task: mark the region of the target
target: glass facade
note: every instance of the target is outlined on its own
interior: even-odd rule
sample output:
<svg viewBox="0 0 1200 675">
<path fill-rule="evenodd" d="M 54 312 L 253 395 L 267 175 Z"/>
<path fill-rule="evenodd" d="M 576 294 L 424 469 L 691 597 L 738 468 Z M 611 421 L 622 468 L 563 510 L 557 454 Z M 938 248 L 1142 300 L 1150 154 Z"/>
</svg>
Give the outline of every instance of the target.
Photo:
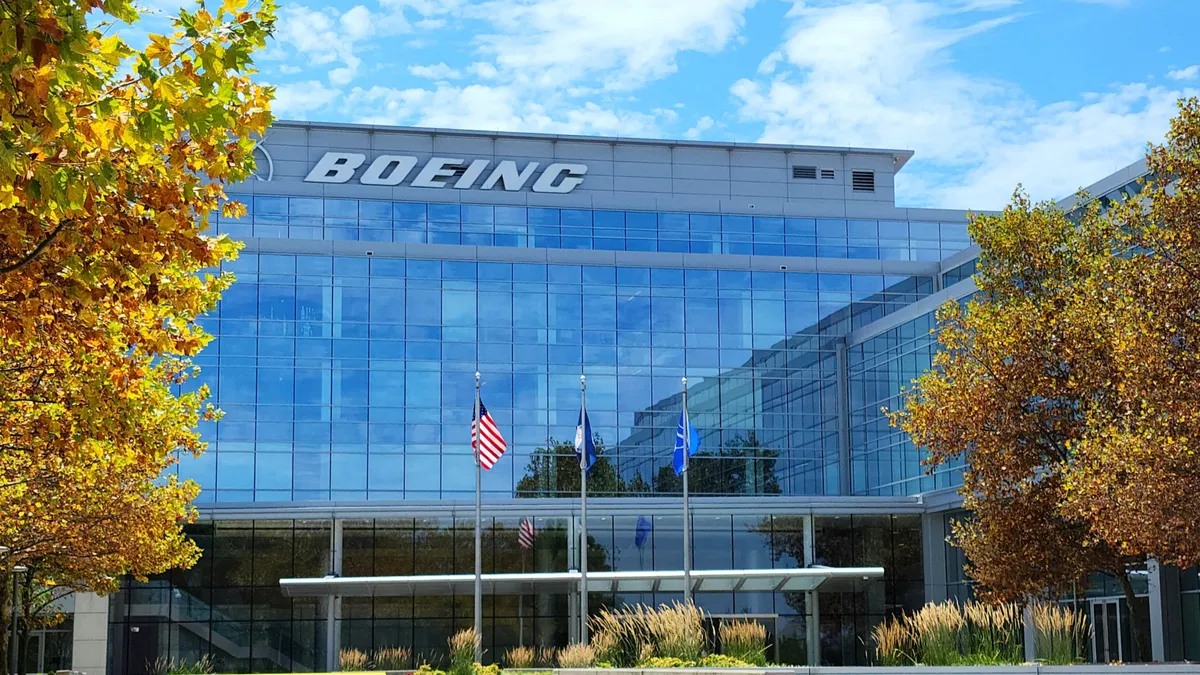
<svg viewBox="0 0 1200 675">
<path fill-rule="evenodd" d="M 231 195 L 248 206 L 249 213 L 243 218 L 220 220 L 217 230 L 238 239 L 265 238 L 421 243 L 532 248 L 788 256 L 882 260 L 938 261 L 970 245 L 965 222 L 936 222 L 794 218 L 645 211 L 620 211 L 296 197 Z"/>
<path fill-rule="evenodd" d="M 206 552 L 193 569 L 162 575 L 145 583 L 127 583 L 110 600 L 109 644 L 112 673 L 145 673 L 145 663 L 162 656 L 190 663 L 209 653 L 218 672 L 307 672 L 324 670 L 326 655 L 326 599 L 284 597 L 277 580 L 295 576 L 323 576 L 332 569 L 330 521 L 257 521 L 202 522 L 188 530 Z M 923 603 L 920 516 L 865 515 L 813 517 L 814 560 L 804 560 L 806 517 L 759 514 L 720 515 L 702 511 L 693 517 L 695 569 L 793 568 L 810 564 L 837 566 L 883 566 L 887 573 L 882 581 L 856 581 L 834 592 L 820 594 L 821 661 L 835 666 L 864 663 L 871 628 L 889 615 L 918 608 Z M 342 574 L 346 576 L 469 573 L 473 570 L 473 520 L 452 517 L 357 519 L 342 522 Z M 472 596 L 342 597 L 337 624 L 340 646 L 370 652 L 386 647 L 409 646 L 421 661 L 445 665 L 445 636 L 473 624 Z M 652 530 L 639 548 L 634 539 L 638 516 L 600 515 L 589 518 L 589 564 L 592 570 L 678 569 L 681 563 L 681 518 L 677 515 L 649 515 Z M 567 643 L 568 598 L 565 594 L 484 597 L 484 648 L 489 660 L 518 644 L 559 645 Z M 528 552 L 517 546 L 518 517 L 486 518 L 483 539 L 483 572 L 564 571 L 569 567 L 568 517 L 535 517 L 538 534 Z M 772 643 L 778 645 L 777 659 L 785 663 L 806 663 L 804 593 L 727 592 L 699 594 L 695 600 L 711 614 L 749 614 L 772 617 Z M 594 606 L 668 603 L 682 599 L 677 593 L 594 595 Z"/>
<path fill-rule="evenodd" d="M 961 462 L 941 467 L 932 475 L 927 475 L 921 463 L 924 456 L 901 429 L 892 427 L 883 411 L 902 409 L 905 391 L 917 377 L 930 368 L 937 348 L 935 314 L 930 312 L 848 348 L 850 403 L 850 436 L 853 489 L 856 494 L 889 495 L 908 495 L 961 485 Z"/>
<path fill-rule="evenodd" d="M 703 493 L 837 494 L 838 486 L 837 339 L 933 292 L 932 277 L 540 264 L 246 253 L 227 267 L 239 276 L 214 315 L 201 321 L 216 338 L 197 360 L 204 374 L 192 385 L 207 384 L 226 417 L 202 428 L 211 449 L 198 459 L 185 458 L 178 472 L 204 486 L 201 500 L 233 502 L 470 498 L 474 489 L 468 438 L 475 370 L 483 373 L 482 396 L 510 444 L 510 456 L 485 476 L 483 490 L 495 496 L 564 494 L 546 466 L 563 454 L 553 440 L 573 438 L 579 407 L 579 374 L 587 374 L 591 424 L 616 475 L 610 485 L 595 485 L 595 494 L 678 493 L 679 487 L 669 466 L 679 404 L 680 377 L 689 376 L 690 412 L 705 451 L 696 461 L 694 490 Z M 730 464 L 751 465 L 752 476 L 740 482 L 729 479 Z"/>
</svg>

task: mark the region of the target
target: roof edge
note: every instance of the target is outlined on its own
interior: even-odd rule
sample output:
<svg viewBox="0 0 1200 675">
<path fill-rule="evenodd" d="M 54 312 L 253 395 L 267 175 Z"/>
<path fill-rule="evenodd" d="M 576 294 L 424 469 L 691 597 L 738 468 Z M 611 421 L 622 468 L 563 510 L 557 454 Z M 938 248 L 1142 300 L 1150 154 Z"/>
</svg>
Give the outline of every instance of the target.
<svg viewBox="0 0 1200 675">
<path fill-rule="evenodd" d="M 765 149 L 799 152 L 819 152 L 845 154 L 862 154 L 892 156 L 897 173 L 916 154 L 911 150 L 841 146 L 830 146 L 729 141 L 707 141 L 638 137 L 556 134 L 493 130 L 479 130 L 408 126 L 381 125 L 316 121 L 284 120 L 273 121 L 273 126 L 281 126 L 310 129 L 409 132 L 465 136 L 485 136 L 495 138 L 515 138 L 522 139 L 660 145 L 674 147 Z"/>
</svg>

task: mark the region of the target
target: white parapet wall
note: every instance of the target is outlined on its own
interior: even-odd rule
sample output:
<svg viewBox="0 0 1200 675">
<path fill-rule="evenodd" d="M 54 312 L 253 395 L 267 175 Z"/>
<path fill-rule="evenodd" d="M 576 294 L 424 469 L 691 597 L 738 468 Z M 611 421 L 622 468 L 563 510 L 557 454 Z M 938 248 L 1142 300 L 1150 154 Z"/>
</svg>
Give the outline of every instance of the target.
<svg viewBox="0 0 1200 675">
<path fill-rule="evenodd" d="M 106 675 L 107 659 L 107 643 L 109 608 L 109 598 L 90 593 L 76 593 L 74 599 L 74 621 L 72 653 L 72 670 L 89 675 Z"/>
</svg>

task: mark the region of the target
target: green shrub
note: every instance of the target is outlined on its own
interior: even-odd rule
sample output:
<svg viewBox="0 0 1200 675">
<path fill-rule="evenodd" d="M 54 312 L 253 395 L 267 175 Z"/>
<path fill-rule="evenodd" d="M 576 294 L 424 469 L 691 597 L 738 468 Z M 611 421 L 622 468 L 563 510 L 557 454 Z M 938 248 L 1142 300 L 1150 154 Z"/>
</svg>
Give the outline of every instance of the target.
<svg viewBox="0 0 1200 675">
<path fill-rule="evenodd" d="M 501 669 L 499 665 L 494 663 L 486 665 L 487 666 L 475 662 L 475 675 L 501 675 Z"/>
<path fill-rule="evenodd" d="M 459 631 L 448 639 L 448 643 L 450 655 L 450 662 L 449 675 L 475 675 L 475 654 L 481 640 L 472 627 Z"/>
<path fill-rule="evenodd" d="M 428 664 L 426 663 L 420 665 L 418 669 L 414 672 L 419 675 L 447 675 L 444 671 L 434 668 Z"/>
<path fill-rule="evenodd" d="M 706 668 L 744 668 L 763 667 L 767 664 L 764 659 L 762 664 L 756 664 L 747 662 L 728 655 L 720 654 L 712 654 L 701 659 L 696 665 Z"/>
<path fill-rule="evenodd" d="M 766 665 L 767 637 L 766 628 L 761 624 L 752 620 L 741 620 L 721 624 L 718 632 L 722 653 L 739 661 L 761 667 Z"/>
<path fill-rule="evenodd" d="M 693 667 L 698 664 L 694 661 L 685 661 L 675 657 L 652 657 L 638 664 L 639 668 L 672 668 Z"/>
</svg>

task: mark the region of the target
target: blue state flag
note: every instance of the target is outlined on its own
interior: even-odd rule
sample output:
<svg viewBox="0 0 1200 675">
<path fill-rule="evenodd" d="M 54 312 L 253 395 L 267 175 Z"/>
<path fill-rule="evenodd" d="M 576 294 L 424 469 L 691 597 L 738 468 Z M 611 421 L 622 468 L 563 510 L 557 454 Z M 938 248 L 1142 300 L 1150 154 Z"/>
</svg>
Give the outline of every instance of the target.
<svg viewBox="0 0 1200 675">
<path fill-rule="evenodd" d="M 674 468 L 676 475 L 682 475 L 684 468 L 684 452 L 689 457 L 694 456 L 700 445 L 699 433 L 692 427 L 685 411 L 681 411 L 675 442 L 674 455 Z"/>
<path fill-rule="evenodd" d="M 645 543 L 651 531 L 652 527 L 650 521 L 643 516 L 639 516 L 636 527 L 634 543 L 636 547 L 641 548 Z"/>
<path fill-rule="evenodd" d="M 588 470 L 595 464 L 597 457 L 596 449 L 589 419 L 585 409 L 581 408 L 575 439 L 575 451 L 580 460 L 581 469 Z"/>
</svg>

